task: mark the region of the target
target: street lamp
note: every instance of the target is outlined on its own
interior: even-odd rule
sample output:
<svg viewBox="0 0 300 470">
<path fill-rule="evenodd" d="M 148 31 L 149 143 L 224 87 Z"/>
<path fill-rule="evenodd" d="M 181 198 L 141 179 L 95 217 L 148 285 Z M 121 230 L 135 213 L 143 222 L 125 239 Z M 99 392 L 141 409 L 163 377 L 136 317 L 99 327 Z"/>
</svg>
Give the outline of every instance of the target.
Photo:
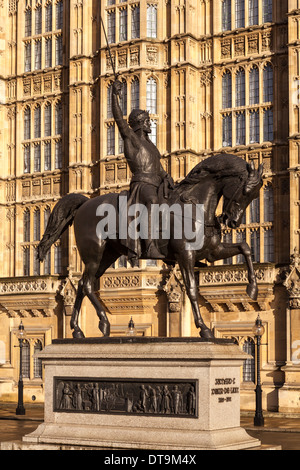
<svg viewBox="0 0 300 470">
<path fill-rule="evenodd" d="M 20 368 L 19 372 L 18 393 L 18 404 L 16 410 L 16 415 L 25 415 L 26 413 L 24 406 L 23 399 L 23 381 L 22 368 L 23 370 L 22 358 L 23 354 L 22 353 L 23 344 L 26 338 L 26 334 L 23 323 L 21 322 L 18 329 L 17 337 L 19 342 L 20 354 Z"/>
<path fill-rule="evenodd" d="M 254 426 L 264 426 L 264 420 L 262 408 L 262 390 L 261 386 L 260 367 L 260 354 L 261 338 L 265 331 L 262 321 L 259 314 L 254 325 L 253 330 L 252 330 L 256 338 L 257 346 L 257 382 L 255 391 L 256 397 L 256 407 L 254 421 Z"/>
<path fill-rule="evenodd" d="M 133 321 L 133 320 L 132 316 L 128 324 L 127 335 L 128 336 L 136 336 L 137 332 L 136 333 L 135 325 Z"/>
</svg>

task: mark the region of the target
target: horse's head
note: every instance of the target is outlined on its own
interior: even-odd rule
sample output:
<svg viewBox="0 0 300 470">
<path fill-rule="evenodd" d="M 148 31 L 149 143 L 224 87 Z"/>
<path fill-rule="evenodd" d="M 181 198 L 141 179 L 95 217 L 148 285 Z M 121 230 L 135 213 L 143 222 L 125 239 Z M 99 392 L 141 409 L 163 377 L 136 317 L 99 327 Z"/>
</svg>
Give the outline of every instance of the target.
<svg viewBox="0 0 300 470">
<path fill-rule="evenodd" d="M 224 197 L 223 212 L 220 221 L 224 224 L 231 228 L 236 229 L 241 223 L 244 212 L 250 203 L 259 196 L 259 191 L 263 184 L 262 176 L 263 172 L 263 165 L 259 166 L 258 170 L 256 170 L 253 161 L 251 164 L 247 164 L 248 178 L 239 179 L 235 177 L 228 178 L 228 180 L 225 184 L 223 190 L 223 199 Z"/>
</svg>

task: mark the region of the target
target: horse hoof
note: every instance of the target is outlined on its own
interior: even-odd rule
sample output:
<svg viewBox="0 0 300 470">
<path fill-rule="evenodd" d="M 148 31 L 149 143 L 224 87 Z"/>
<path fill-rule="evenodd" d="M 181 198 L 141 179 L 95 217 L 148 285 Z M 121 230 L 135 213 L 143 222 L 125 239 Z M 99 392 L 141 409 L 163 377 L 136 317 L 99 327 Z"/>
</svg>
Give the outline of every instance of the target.
<svg viewBox="0 0 300 470">
<path fill-rule="evenodd" d="M 75 328 L 72 334 L 75 339 L 85 338 L 85 336 L 80 328 Z"/>
<path fill-rule="evenodd" d="M 201 338 L 207 339 L 211 339 L 215 338 L 214 334 L 213 333 L 207 326 L 201 328 L 200 333 Z"/>
<path fill-rule="evenodd" d="M 110 323 L 106 320 L 100 320 L 99 324 L 99 328 L 102 333 L 104 337 L 106 337 L 110 336 Z"/>
<path fill-rule="evenodd" d="M 247 291 L 246 289 L 248 295 L 252 300 L 256 301 L 258 296 L 258 288 L 256 284 L 248 284 L 247 289 Z"/>
</svg>

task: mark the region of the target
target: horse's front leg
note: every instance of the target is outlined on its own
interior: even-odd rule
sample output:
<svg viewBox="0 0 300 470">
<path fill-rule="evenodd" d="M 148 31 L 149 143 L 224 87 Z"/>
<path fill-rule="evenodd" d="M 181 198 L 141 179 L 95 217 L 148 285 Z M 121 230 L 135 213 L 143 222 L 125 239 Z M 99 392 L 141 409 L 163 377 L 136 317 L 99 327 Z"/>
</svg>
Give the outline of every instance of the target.
<svg viewBox="0 0 300 470">
<path fill-rule="evenodd" d="M 178 259 L 178 260 L 187 294 L 190 300 L 192 308 L 195 324 L 197 328 L 200 328 L 200 336 L 207 339 L 214 338 L 212 331 L 206 326 L 201 315 L 199 306 L 198 297 L 198 290 L 194 271 L 194 267 L 195 261 L 193 253 L 191 253 L 184 251 Z"/>
<path fill-rule="evenodd" d="M 245 258 L 248 269 L 248 277 L 249 283 L 247 287 L 247 293 L 252 300 L 257 300 L 258 294 L 258 290 L 256 277 L 255 273 L 251 254 L 251 250 L 248 244 L 244 242 L 240 243 L 233 244 L 225 243 L 221 243 L 212 253 L 208 261 L 213 262 L 219 260 L 233 257 L 242 254 Z"/>
</svg>

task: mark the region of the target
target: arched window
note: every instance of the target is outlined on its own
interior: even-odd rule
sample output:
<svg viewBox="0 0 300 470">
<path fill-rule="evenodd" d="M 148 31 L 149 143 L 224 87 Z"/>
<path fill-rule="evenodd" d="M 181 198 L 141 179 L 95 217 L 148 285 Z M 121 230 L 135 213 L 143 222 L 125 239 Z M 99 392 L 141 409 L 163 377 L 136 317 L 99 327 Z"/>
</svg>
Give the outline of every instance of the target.
<svg viewBox="0 0 300 470">
<path fill-rule="evenodd" d="M 119 41 L 127 41 L 128 37 L 127 19 L 128 15 L 127 12 L 127 8 L 123 8 L 119 10 Z"/>
<path fill-rule="evenodd" d="M 108 43 L 111 44 L 116 42 L 116 29 L 115 31 L 116 25 L 115 26 L 116 20 L 116 15 L 115 11 L 108 11 L 107 14 L 107 31 Z"/>
<path fill-rule="evenodd" d="M 37 106 L 34 111 L 34 138 L 40 138 L 41 136 L 41 107 L 39 106 Z"/>
<path fill-rule="evenodd" d="M 236 28 L 241 28 L 245 27 L 245 0 L 235 0 L 235 18 Z"/>
<path fill-rule="evenodd" d="M 56 3 L 56 30 L 60 30 L 63 29 L 63 0 L 61 0 Z"/>
<path fill-rule="evenodd" d="M 110 125 L 107 129 L 107 155 L 115 155 L 115 125 L 113 124 L 114 125 Z"/>
<path fill-rule="evenodd" d="M 263 6 L 262 4 L 263 12 L 263 23 L 270 22 L 272 22 L 273 16 L 273 0 L 263 0 Z"/>
<path fill-rule="evenodd" d="M 131 14 L 131 38 L 134 39 L 139 38 L 140 36 L 140 6 L 138 5 L 132 5 Z"/>
<path fill-rule="evenodd" d="M 259 22 L 259 15 L 258 0 L 249 0 L 249 26 L 257 25 Z"/>
<path fill-rule="evenodd" d="M 60 274 L 62 269 L 61 256 L 61 247 L 62 246 L 58 245 L 54 247 L 54 273 L 56 274 Z"/>
<path fill-rule="evenodd" d="M 41 359 L 34 357 L 34 378 L 42 378 L 42 363 Z M 37 340 L 34 345 L 34 355 L 42 351 L 42 344 L 40 340 Z"/>
<path fill-rule="evenodd" d="M 42 7 L 40 6 L 38 6 L 35 11 L 35 35 L 38 35 L 42 33 Z"/>
<path fill-rule="evenodd" d="M 123 116 L 126 116 L 127 114 L 127 85 L 126 81 L 123 81 L 122 84 L 122 90 L 119 102 L 121 110 L 122 110 Z"/>
<path fill-rule="evenodd" d="M 274 101 L 273 100 L 273 69 L 270 63 L 264 68 L 263 75 L 263 100 L 265 103 Z"/>
<path fill-rule="evenodd" d="M 28 37 L 32 35 L 32 13 L 31 9 L 27 9 L 25 13 L 25 37 Z"/>
<path fill-rule="evenodd" d="M 260 137 L 259 115 L 259 111 L 250 111 L 249 117 L 250 125 L 250 144 L 257 143 L 259 143 Z"/>
<path fill-rule="evenodd" d="M 228 71 L 223 75 L 222 80 L 222 107 L 223 109 L 232 108 L 232 77 L 231 73 Z"/>
<path fill-rule="evenodd" d="M 30 274 L 30 248 L 28 247 L 24 247 L 23 250 L 23 275 L 25 276 L 29 276 Z"/>
<path fill-rule="evenodd" d="M 52 105 L 48 104 L 45 106 L 44 113 L 44 136 L 51 136 L 51 119 L 52 113 L 51 106 Z"/>
<path fill-rule="evenodd" d="M 150 38 L 156 38 L 157 36 L 157 6 L 155 5 L 147 5 L 147 37 Z"/>
<path fill-rule="evenodd" d="M 31 42 L 27 42 L 24 47 L 24 71 L 26 72 L 30 72 L 31 70 Z"/>
<path fill-rule="evenodd" d="M 259 71 L 257 67 L 255 66 L 250 70 L 249 79 L 249 99 L 250 105 L 254 105 L 259 104 Z"/>
<path fill-rule="evenodd" d="M 231 0 L 223 0 L 222 3 L 222 29 L 223 31 L 227 31 L 232 29 L 231 24 Z"/>
<path fill-rule="evenodd" d="M 22 352 L 22 374 L 23 378 L 30 378 L 30 345 L 28 341 L 26 339 L 23 343 Z"/>
<path fill-rule="evenodd" d="M 274 132 L 273 113 L 273 109 L 267 109 L 265 110 L 264 111 L 264 120 L 263 124 L 264 134 L 264 140 L 265 142 L 269 142 L 273 141 L 274 136 Z"/>
<path fill-rule="evenodd" d="M 264 222 L 273 222 L 274 220 L 274 205 L 273 188 L 269 183 L 264 189 L 263 195 L 264 199 Z"/>
<path fill-rule="evenodd" d="M 268 262 L 272 263 L 275 261 L 274 242 L 274 231 L 273 227 L 269 227 L 271 228 L 267 228 L 264 232 L 264 262 Z"/>
<path fill-rule="evenodd" d="M 31 109 L 27 107 L 25 111 L 24 112 L 24 140 L 29 140 L 31 137 Z"/>
<path fill-rule="evenodd" d="M 41 170 L 41 145 L 40 143 L 36 143 L 35 145 L 34 143 L 34 172 L 40 172 Z"/>
<path fill-rule="evenodd" d="M 62 159 L 62 142 L 63 141 L 59 140 L 55 142 L 55 169 L 61 169 L 62 167 L 63 162 Z"/>
<path fill-rule="evenodd" d="M 255 344 L 253 338 L 249 338 L 244 342 L 243 347 L 243 351 L 252 357 L 248 358 L 244 361 L 243 370 L 243 381 L 246 382 L 254 382 L 255 384 Z"/>
<path fill-rule="evenodd" d="M 222 133 L 223 147 L 231 147 L 232 145 L 232 113 L 228 113 L 230 114 L 223 115 L 222 122 Z"/>
<path fill-rule="evenodd" d="M 50 2 L 45 8 L 45 32 L 49 32 L 52 31 L 52 24 L 53 14 L 52 5 Z"/>
<path fill-rule="evenodd" d="M 50 275 L 51 273 L 51 252 L 50 249 L 46 255 L 44 262 L 44 275 Z"/>
<path fill-rule="evenodd" d="M 34 257 L 33 258 L 33 275 L 35 276 L 39 276 L 40 274 L 40 262 L 37 255 L 38 255 L 38 252 L 37 247 L 34 247 L 33 252 Z"/>
<path fill-rule="evenodd" d="M 25 210 L 23 214 L 23 241 L 25 242 L 29 242 L 30 240 L 30 214 L 29 210 Z"/>
<path fill-rule="evenodd" d="M 147 104 L 147 110 L 148 110 L 150 114 L 157 114 L 157 83 L 155 79 L 150 77 L 147 81 L 146 100 Z"/>
<path fill-rule="evenodd" d="M 33 222 L 34 228 L 33 226 L 34 241 L 39 241 L 40 239 L 40 210 L 38 209 L 34 211 L 34 218 Z"/>
<path fill-rule="evenodd" d="M 110 84 L 107 89 L 107 119 L 109 119 L 113 117 L 112 108 L 112 84 Z"/>
<path fill-rule="evenodd" d="M 24 173 L 30 173 L 31 165 L 31 149 L 30 145 L 26 145 L 24 148 Z"/>
<path fill-rule="evenodd" d="M 47 171 L 51 170 L 51 142 L 44 142 L 44 170 Z"/>
<path fill-rule="evenodd" d="M 260 233 L 259 229 L 257 230 L 252 230 L 250 239 L 251 241 L 251 250 L 253 261 L 259 263 L 260 261 Z"/>
<path fill-rule="evenodd" d="M 257 198 L 253 200 L 250 205 L 250 223 L 259 223 L 260 221 L 260 205 L 259 198 Z"/>
<path fill-rule="evenodd" d="M 136 78 L 132 81 L 131 86 L 131 110 L 135 109 L 139 109 L 140 105 L 140 83 L 138 78 Z"/>
<path fill-rule="evenodd" d="M 150 139 L 154 145 L 157 145 L 157 121 L 155 120 L 151 120 L 151 134 L 149 136 Z"/>
<path fill-rule="evenodd" d="M 34 66 L 35 70 L 40 70 L 42 65 L 41 66 L 42 52 L 42 43 L 40 39 L 34 41 Z"/>
<path fill-rule="evenodd" d="M 241 69 L 240 71 L 239 69 L 236 75 L 236 107 L 237 107 L 245 106 L 245 71 Z"/>
<path fill-rule="evenodd" d="M 60 102 L 56 104 L 55 109 L 55 135 L 61 135 L 62 133 L 63 115 L 62 109 L 62 105 Z"/>
<path fill-rule="evenodd" d="M 236 145 L 245 145 L 246 141 L 246 137 L 245 120 L 245 112 L 240 112 L 236 113 Z"/>
<path fill-rule="evenodd" d="M 55 65 L 63 65 L 63 45 L 62 36 L 60 35 L 56 37 L 55 42 Z"/>
<path fill-rule="evenodd" d="M 52 67 L 52 39 L 51 37 L 45 39 L 45 68 Z"/>
</svg>

